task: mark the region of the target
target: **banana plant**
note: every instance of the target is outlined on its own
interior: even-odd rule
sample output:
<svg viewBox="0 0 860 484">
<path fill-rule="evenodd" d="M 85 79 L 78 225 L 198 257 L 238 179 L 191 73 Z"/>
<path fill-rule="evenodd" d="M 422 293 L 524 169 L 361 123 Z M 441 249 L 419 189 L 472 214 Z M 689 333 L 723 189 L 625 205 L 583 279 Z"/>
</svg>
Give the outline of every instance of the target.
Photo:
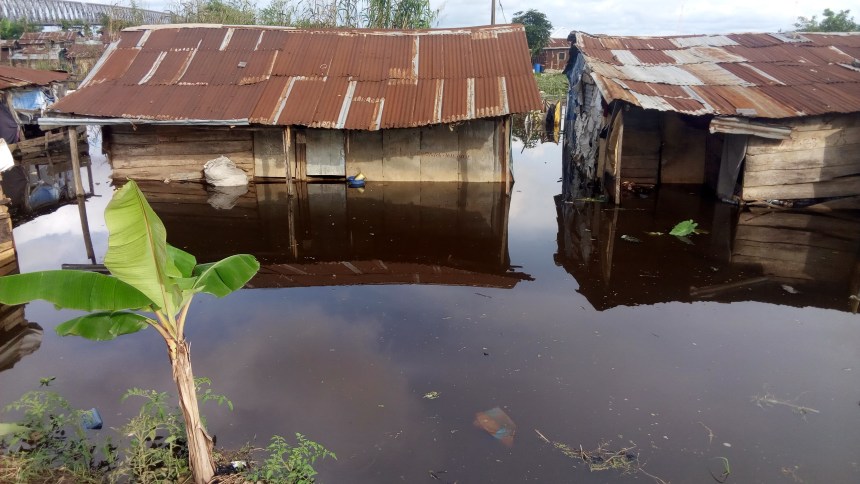
<svg viewBox="0 0 860 484">
<path fill-rule="evenodd" d="M 105 219 L 109 232 L 109 241 L 104 263 L 111 275 L 83 271 L 61 270 L 20 274 L 0 278 L 0 302 L 12 305 L 39 299 L 49 301 L 59 308 L 81 310 L 91 312 L 56 326 L 58 335 L 75 335 L 94 340 L 108 340 L 151 327 L 164 339 L 185 422 L 189 451 L 189 461 L 195 483 L 202 484 L 210 481 L 214 475 L 211 439 L 200 419 L 188 344 L 183 334 L 190 305 L 195 295 L 202 292 L 222 297 L 244 286 L 259 269 L 259 263 L 253 256 L 245 254 L 234 255 L 214 263 L 198 264 L 194 256 L 168 244 L 164 225 L 149 205 L 134 181 L 128 181 L 113 197 L 105 210 Z"/>
</svg>

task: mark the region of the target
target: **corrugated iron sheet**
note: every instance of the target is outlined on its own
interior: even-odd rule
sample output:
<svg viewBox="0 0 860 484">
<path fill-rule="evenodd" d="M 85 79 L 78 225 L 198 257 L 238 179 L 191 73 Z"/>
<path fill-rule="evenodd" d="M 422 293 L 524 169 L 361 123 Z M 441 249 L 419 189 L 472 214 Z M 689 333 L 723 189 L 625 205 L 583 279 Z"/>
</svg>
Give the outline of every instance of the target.
<svg viewBox="0 0 860 484">
<path fill-rule="evenodd" d="M 174 25 L 123 30 L 118 43 L 106 53 L 84 86 L 52 106 L 52 112 L 75 116 L 167 120 L 225 120 L 248 119 L 251 123 L 368 130 L 418 126 L 505 115 L 540 109 L 540 97 L 532 72 L 523 26 L 515 25 L 408 31 L 353 30 L 303 30 L 250 26 L 194 26 Z"/>
<path fill-rule="evenodd" d="M 860 52 L 860 33 L 805 33 L 745 34 L 657 37 L 653 38 L 635 37 L 598 36 L 575 32 L 576 46 L 585 56 L 588 71 L 607 101 L 620 100 L 649 109 L 674 111 L 696 115 L 724 115 L 769 118 L 779 118 L 836 113 L 860 112 L 860 70 L 856 66 Z"/>
<path fill-rule="evenodd" d="M 67 73 L 63 72 L 40 70 L 20 67 L 0 66 L 0 90 L 16 87 L 23 87 L 35 85 L 47 85 L 53 82 L 58 82 L 67 80 L 69 76 Z"/>
</svg>

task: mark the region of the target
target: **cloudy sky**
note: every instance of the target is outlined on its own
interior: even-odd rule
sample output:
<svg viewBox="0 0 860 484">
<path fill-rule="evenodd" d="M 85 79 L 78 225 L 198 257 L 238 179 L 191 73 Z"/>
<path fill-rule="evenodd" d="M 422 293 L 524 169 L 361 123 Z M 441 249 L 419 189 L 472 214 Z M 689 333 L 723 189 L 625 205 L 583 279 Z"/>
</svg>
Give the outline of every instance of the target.
<svg viewBox="0 0 860 484">
<path fill-rule="evenodd" d="M 723 0 L 718 2 L 698 0 L 669 0 L 659 1 L 637 0 L 531 0 L 502 0 L 497 12 L 497 23 L 509 21 L 515 12 L 534 8 L 546 14 L 556 29 L 553 36 L 563 37 L 572 30 L 621 35 L 655 35 L 775 31 L 791 29 L 798 16 L 820 15 L 825 6 L 837 11 L 843 9 L 854 9 L 855 18 L 860 18 L 860 10 L 856 0 L 829 0 L 825 2 L 810 0 Z M 490 3 L 486 0 L 430 0 L 431 4 L 441 9 L 439 27 L 450 27 L 488 24 L 490 19 Z M 139 4 L 144 7 L 158 10 L 167 9 L 176 4 L 176 0 L 140 0 Z M 117 0 L 88 0 L 92 2 L 116 4 Z M 270 0 L 257 0 L 258 5 L 266 5 Z"/>
</svg>

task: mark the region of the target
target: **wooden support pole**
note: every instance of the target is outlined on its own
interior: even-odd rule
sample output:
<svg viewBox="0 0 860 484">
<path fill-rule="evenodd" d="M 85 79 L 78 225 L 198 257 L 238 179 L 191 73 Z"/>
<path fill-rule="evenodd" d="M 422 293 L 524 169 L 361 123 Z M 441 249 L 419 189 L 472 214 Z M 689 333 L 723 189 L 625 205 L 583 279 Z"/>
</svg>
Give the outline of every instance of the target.
<svg viewBox="0 0 860 484">
<path fill-rule="evenodd" d="M 77 131 L 75 127 L 68 127 L 66 130 L 68 134 L 71 156 L 72 169 L 75 185 L 75 190 L 76 196 L 80 198 L 84 196 L 84 192 L 81 175 L 81 171 L 78 148 Z"/>
</svg>

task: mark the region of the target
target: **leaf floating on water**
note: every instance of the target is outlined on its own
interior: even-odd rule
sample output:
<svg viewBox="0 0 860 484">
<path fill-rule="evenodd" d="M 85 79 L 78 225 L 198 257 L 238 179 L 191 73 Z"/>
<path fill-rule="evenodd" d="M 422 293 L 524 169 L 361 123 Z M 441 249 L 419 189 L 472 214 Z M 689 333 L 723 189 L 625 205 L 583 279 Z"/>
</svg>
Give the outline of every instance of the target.
<svg viewBox="0 0 860 484">
<path fill-rule="evenodd" d="M 635 237 L 628 235 L 624 234 L 626 235 L 621 235 L 621 239 L 626 241 L 628 242 L 639 243 L 642 241 L 641 240 Z"/>
<path fill-rule="evenodd" d="M 671 230 L 669 234 L 675 236 L 681 237 L 690 235 L 696 233 L 696 227 L 699 225 L 691 219 L 679 223 Z"/>
</svg>

